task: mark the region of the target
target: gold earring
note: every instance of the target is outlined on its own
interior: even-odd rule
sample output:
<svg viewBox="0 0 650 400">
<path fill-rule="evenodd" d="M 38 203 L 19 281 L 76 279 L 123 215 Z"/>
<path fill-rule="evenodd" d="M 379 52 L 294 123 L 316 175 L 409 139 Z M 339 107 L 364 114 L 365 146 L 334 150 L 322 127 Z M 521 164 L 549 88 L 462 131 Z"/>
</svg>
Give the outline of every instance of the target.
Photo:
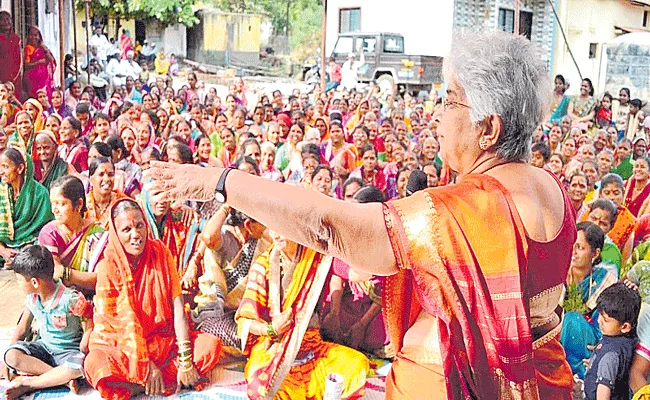
<svg viewBox="0 0 650 400">
<path fill-rule="evenodd" d="M 479 144 L 480 149 L 485 151 L 486 150 L 489 148 L 489 143 L 485 141 L 481 140 Z"/>
</svg>

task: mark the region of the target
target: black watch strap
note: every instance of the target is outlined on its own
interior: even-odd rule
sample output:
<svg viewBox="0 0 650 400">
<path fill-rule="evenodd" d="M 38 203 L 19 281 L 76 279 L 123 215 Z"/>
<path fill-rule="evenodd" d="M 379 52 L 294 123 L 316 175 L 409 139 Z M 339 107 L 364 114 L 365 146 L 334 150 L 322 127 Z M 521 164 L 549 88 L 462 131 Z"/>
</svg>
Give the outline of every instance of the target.
<svg viewBox="0 0 650 400">
<path fill-rule="evenodd" d="M 215 191 L 215 198 L 219 201 L 223 203 L 225 203 L 227 198 L 225 188 L 226 179 L 228 175 L 234 168 L 226 168 L 222 173 L 218 181 Z"/>
</svg>

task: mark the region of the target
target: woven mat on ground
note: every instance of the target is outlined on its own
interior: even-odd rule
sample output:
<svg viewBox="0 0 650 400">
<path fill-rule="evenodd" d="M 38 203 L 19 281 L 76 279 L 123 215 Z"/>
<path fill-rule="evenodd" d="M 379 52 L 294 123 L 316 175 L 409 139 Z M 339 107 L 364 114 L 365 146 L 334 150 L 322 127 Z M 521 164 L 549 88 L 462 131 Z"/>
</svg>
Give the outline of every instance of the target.
<svg viewBox="0 0 650 400">
<path fill-rule="evenodd" d="M 211 376 L 212 385 L 208 388 L 201 392 L 186 391 L 168 397 L 156 396 L 147 397 L 143 395 L 134 399 L 178 399 L 187 400 L 194 399 L 217 400 L 246 400 L 246 384 L 243 372 L 243 362 L 216 367 Z M 371 370 L 368 378 L 365 399 L 372 400 L 382 400 L 385 396 L 385 376 L 390 367 L 390 363 L 382 359 L 371 359 Z M 85 386 L 78 395 L 72 395 L 66 388 L 56 388 L 37 392 L 23 397 L 24 400 L 76 399 L 85 400 L 101 400 L 99 393 Z M 4 399 L 4 391 L 9 382 L 0 380 L 0 400 Z M 0 349 L 3 355 L 5 346 L 0 345 Z"/>
</svg>

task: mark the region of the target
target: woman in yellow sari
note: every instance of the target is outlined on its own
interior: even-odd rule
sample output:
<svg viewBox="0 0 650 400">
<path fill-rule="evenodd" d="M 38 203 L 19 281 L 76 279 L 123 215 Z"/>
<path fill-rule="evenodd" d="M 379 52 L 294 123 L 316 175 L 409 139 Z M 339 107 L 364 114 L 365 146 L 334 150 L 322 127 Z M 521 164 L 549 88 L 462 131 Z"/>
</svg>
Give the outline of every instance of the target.
<svg viewBox="0 0 650 400">
<path fill-rule="evenodd" d="M 323 399 L 326 379 L 331 372 L 344 375 L 342 398 L 351 399 L 361 398 L 364 394 L 369 362 L 362 353 L 338 344 L 324 342 L 320 335 L 318 317 L 314 312 L 332 263 L 332 258 L 292 242 L 279 238 L 251 267 L 245 292 L 236 315 L 236 319 L 243 349 L 249 358 L 244 371 L 248 385 L 248 398 L 253 399 Z"/>
<path fill-rule="evenodd" d="M 45 127 L 45 119 L 43 115 L 43 107 L 41 103 L 36 99 L 30 97 L 23 105 L 23 109 L 27 111 L 30 115 L 32 119 L 34 127 L 34 131 L 37 132 L 43 130 Z"/>
</svg>

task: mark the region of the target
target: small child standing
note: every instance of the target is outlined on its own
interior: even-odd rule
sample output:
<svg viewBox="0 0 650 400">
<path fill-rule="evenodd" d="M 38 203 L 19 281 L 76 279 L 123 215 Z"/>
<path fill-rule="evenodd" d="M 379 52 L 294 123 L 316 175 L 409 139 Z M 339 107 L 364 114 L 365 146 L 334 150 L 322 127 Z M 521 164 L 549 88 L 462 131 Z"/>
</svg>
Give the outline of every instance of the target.
<svg viewBox="0 0 650 400">
<path fill-rule="evenodd" d="M 616 283 L 603 291 L 597 299 L 598 321 L 599 327 L 603 335 L 588 363 L 584 381 L 585 398 L 589 400 L 604 399 L 625 400 L 629 399 L 629 388 L 628 379 L 636 343 L 636 326 L 641 304 L 641 299 L 637 291 L 629 288 L 622 283 Z"/>
<path fill-rule="evenodd" d="M 13 380 L 5 393 L 7 400 L 17 399 L 23 394 L 41 389 L 68 384 L 72 392 L 76 391 L 75 379 L 83 377 L 83 366 L 84 354 L 80 348 L 87 352 L 88 341 L 92 326 L 92 306 L 81 293 L 65 287 L 62 283 L 58 283 L 53 280 L 54 262 L 52 255 L 44 246 L 32 245 L 17 253 L 13 261 L 13 266 L 19 285 L 27 295 L 25 308 L 12 339 L 12 343 L 4 354 L 4 364 L 0 369 L 0 376 L 9 378 L 8 369 L 24 375 Z M 23 341 L 27 335 L 34 317 L 38 328 L 38 340 L 31 342 Z"/>
</svg>

